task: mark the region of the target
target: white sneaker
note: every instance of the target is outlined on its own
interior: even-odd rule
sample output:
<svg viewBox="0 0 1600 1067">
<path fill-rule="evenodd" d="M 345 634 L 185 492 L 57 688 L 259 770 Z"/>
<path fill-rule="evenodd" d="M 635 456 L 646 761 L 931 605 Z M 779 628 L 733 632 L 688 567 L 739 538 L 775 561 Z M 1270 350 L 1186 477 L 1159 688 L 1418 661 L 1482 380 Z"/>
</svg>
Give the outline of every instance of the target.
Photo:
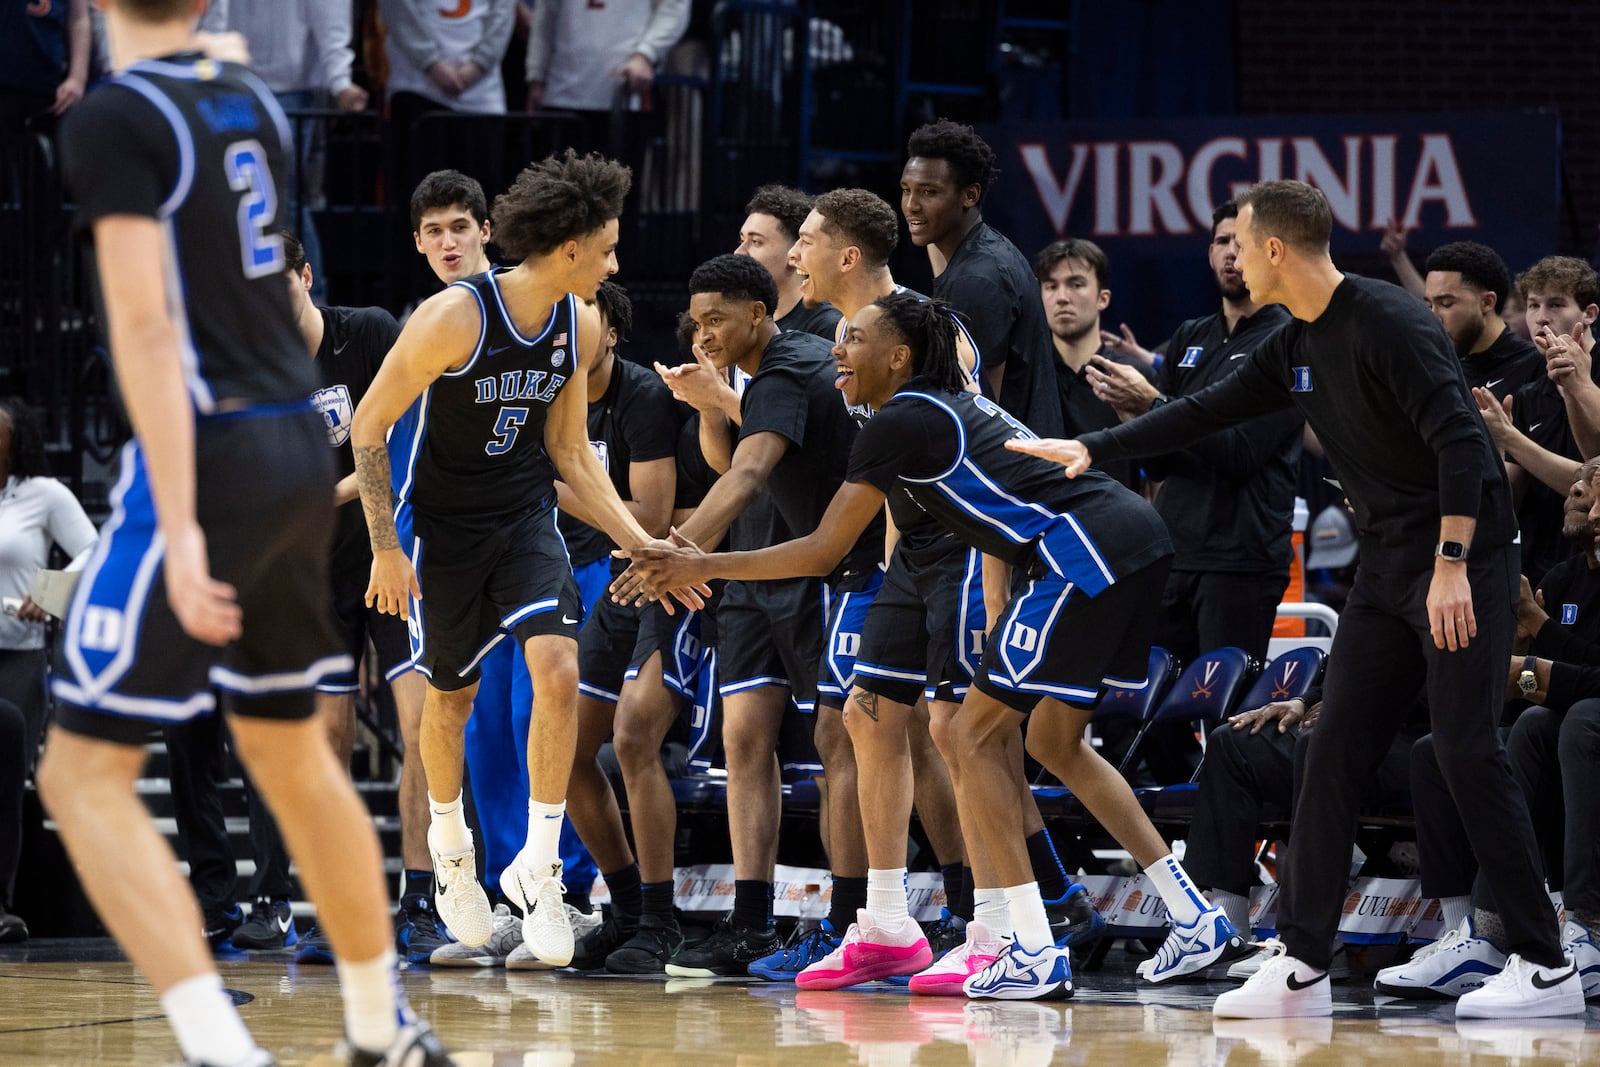
<svg viewBox="0 0 1600 1067">
<path fill-rule="evenodd" d="M 1589 929 L 1577 922 L 1568 919 L 1562 929 L 1562 951 L 1577 963 L 1584 997 L 1590 999 L 1600 998 L 1600 946 Z"/>
<path fill-rule="evenodd" d="M 1506 957 L 1486 939 L 1476 936 L 1469 915 L 1461 924 L 1433 944 L 1422 949 L 1406 963 L 1384 968 L 1375 975 L 1374 988 L 1379 992 L 1403 998 L 1455 998 L 1480 987 L 1505 966 Z"/>
<path fill-rule="evenodd" d="M 523 937 L 521 920 L 513 918 L 516 925 L 516 941 L 504 964 L 508 971 L 542 971 L 556 970 L 555 966 L 540 959 L 529 949 Z M 599 927 L 603 922 L 603 916 L 599 911 L 583 912 L 570 904 L 563 904 L 567 918 L 574 932 L 575 943 L 587 933 Z"/>
<path fill-rule="evenodd" d="M 1586 1011 L 1577 965 L 1571 957 L 1566 957 L 1560 967 L 1540 967 L 1512 953 L 1500 972 L 1484 981 L 1480 987 L 1462 995 L 1456 1005 L 1456 1018 L 1525 1018 L 1576 1015 Z"/>
<path fill-rule="evenodd" d="M 571 962 L 575 945 L 574 931 L 566 912 L 561 879 L 562 865 L 559 859 L 536 868 L 525 865 L 520 856 L 500 874 L 501 890 L 509 900 L 523 910 L 523 934 L 525 944 L 534 956 L 553 967 L 564 967 Z"/>
<path fill-rule="evenodd" d="M 1332 1013 L 1331 988 L 1327 973 L 1288 955 L 1281 941 L 1270 939 L 1264 946 L 1267 957 L 1255 974 L 1239 988 L 1219 995 L 1214 1005 L 1214 1015 L 1225 1018 L 1256 1018 L 1330 1017 Z"/>
<path fill-rule="evenodd" d="M 522 942 L 521 921 L 505 904 L 498 904 L 493 911 L 493 933 L 483 946 L 471 946 L 459 941 L 442 946 L 431 953 L 429 963 L 434 966 L 465 968 L 503 967 L 512 950 Z"/>
<path fill-rule="evenodd" d="M 435 875 L 435 911 L 457 941 L 472 947 L 485 945 L 493 934 L 493 919 L 488 898 L 477 878 L 474 848 L 458 853 L 444 854 L 434 849 L 430 838 L 429 847 Z"/>
<path fill-rule="evenodd" d="M 1228 968 L 1226 975 L 1229 979 L 1242 980 L 1247 979 L 1256 973 L 1269 954 L 1263 950 L 1264 942 L 1251 942 L 1248 946 L 1250 954 L 1240 959 Z M 1328 970 L 1330 982 L 1337 983 L 1348 980 L 1352 973 L 1345 944 L 1336 940 Z"/>
<path fill-rule="evenodd" d="M 1173 919 L 1169 934 L 1155 955 L 1141 962 L 1136 969 L 1137 975 L 1150 983 L 1160 983 L 1204 971 L 1214 964 L 1239 958 L 1250 950 L 1245 941 L 1234 928 L 1221 907 L 1212 907 L 1203 912 L 1192 926 L 1184 926 Z"/>
</svg>

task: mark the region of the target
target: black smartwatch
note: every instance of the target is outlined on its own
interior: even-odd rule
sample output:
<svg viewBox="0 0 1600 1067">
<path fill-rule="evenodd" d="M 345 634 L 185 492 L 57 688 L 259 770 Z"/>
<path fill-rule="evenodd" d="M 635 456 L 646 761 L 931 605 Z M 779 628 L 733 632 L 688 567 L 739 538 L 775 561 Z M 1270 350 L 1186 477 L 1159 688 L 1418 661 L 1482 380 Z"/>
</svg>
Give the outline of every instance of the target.
<svg viewBox="0 0 1600 1067">
<path fill-rule="evenodd" d="M 1436 547 L 1436 557 L 1458 562 L 1467 560 L 1468 546 L 1459 541 L 1442 540 Z"/>
<path fill-rule="evenodd" d="M 1148 411 L 1153 411 L 1166 404 L 1171 402 L 1173 398 L 1163 394 L 1157 394 L 1150 403 Z"/>
</svg>

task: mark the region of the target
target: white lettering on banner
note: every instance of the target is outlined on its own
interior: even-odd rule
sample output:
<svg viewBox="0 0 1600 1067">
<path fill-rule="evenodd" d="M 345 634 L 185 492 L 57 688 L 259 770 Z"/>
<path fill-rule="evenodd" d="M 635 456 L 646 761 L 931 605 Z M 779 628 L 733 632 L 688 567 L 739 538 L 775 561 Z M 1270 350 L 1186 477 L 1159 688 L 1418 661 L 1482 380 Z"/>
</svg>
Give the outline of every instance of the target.
<svg viewBox="0 0 1600 1067">
<path fill-rule="evenodd" d="M 1059 177 L 1044 143 L 1026 142 L 1016 145 L 1022 165 L 1057 236 L 1063 235 L 1081 198 L 1088 197 L 1095 237 L 1182 235 L 1209 232 L 1210 217 L 1219 199 L 1213 191 L 1221 161 L 1234 161 L 1227 169 L 1244 173 L 1227 181 L 1227 195 L 1234 198 L 1256 182 L 1289 177 L 1315 184 L 1326 193 L 1336 226 L 1351 233 L 1382 229 L 1390 218 L 1397 218 L 1408 228 L 1418 227 L 1424 210 L 1435 203 L 1443 209 L 1445 229 L 1464 229 L 1478 226 L 1450 133 L 1416 134 L 1416 162 L 1403 174 L 1397 162 L 1399 136 L 1392 134 L 1344 134 L 1331 157 L 1324 141 L 1312 136 L 1247 138 L 1227 135 L 1203 143 L 1186 157 L 1183 147 L 1169 140 L 1074 142 L 1066 146 L 1065 177 Z M 1092 176 L 1085 181 L 1090 154 L 1093 158 Z"/>
</svg>

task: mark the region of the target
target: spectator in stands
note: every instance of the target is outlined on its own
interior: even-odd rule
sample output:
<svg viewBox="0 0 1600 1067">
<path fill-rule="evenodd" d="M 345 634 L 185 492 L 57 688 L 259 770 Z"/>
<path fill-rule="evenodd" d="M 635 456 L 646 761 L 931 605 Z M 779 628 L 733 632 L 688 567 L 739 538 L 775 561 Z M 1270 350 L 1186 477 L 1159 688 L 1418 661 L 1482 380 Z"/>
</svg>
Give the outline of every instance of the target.
<svg viewBox="0 0 1600 1067">
<path fill-rule="evenodd" d="M 28 940 L 29 931 L 25 921 L 10 912 L 21 851 L 23 797 L 28 771 L 27 724 L 21 710 L 9 700 L 0 698 L 0 945 Z"/>
<path fill-rule="evenodd" d="M 51 128 L 54 121 L 82 97 L 87 88 L 91 51 L 89 0 L 69 0 L 65 3 L 26 3 L 15 0 L 0 5 L 0 132 L 7 140 L 28 126 Z"/>
<path fill-rule="evenodd" d="M 1156 642 L 1186 662 L 1204 652 L 1232 644 L 1264 662 L 1278 606 L 1288 585 L 1296 472 L 1300 458 L 1303 419 L 1291 409 L 1211 435 L 1189 449 L 1147 459 L 1143 465 L 1149 478 L 1162 483 L 1154 504 L 1170 529 L 1186 533 L 1176 540 L 1173 569 L 1164 595 Z M 1236 372 L 1253 349 L 1289 321 L 1289 314 L 1277 305 L 1262 307 L 1252 300 L 1236 269 L 1233 245 L 1238 208 L 1231 200 L 1214 210 L 1208 261 L 1221 295 L 1221 310 L 1180 324 L 1154 382 L 1102 356 L 1094 358 L 1086 373 L 1096 395 L 1114 407 L 1121 422 L 1130 420 Z"/>
<path fill-rule="evenodd" d="M 1592 327 L 1600 310 L 1600 279 L 1586 262 L 1572 257 L 1551 256 L 1539 261 L 1524 274 L 1523 289 L 1528 309 L 1528 322 L 1536 343 L 1546 352 L 1547 374 L 1536 377 L 1513 394 L 1511 420 L 1516 429 L 1547 452 L 1574 462 L 1585 458 L 1573 434 L 1574 388 L 1566 388 L 1550 377 L 1548 363 L 1553 345 L 1569 359 L 1574 355 L 1586 356 L 1592 348 Z M 1507 467 L 1517 504 L 1517 516 L 1521 530 L 1521 570 L 1536 586 L 1546 571 L 1568 553 L 1560 531 L 1561 501 L 1571 483 L 1572 467 L 1556 465 L 1541 457 L 1524 455 Z M 1581 352 L 1567 354 L 1565 346 L 1556 344 L 1563 337 L 1582 339 Z M 1592 382 L 1593 365 L 1584 370 Z"/>
<path fill-rule="evenodd" d="M 580 112 L 591 127 L 591 148 L 604 151 L 608 140 L 598 135 L 619 105 L 628 112 L 651 108 L 650 90 L 659 64 L 683 35 L 689 21 L 690 0 L 614 0 L 598 5 L 588 0 L 544 0 L 533 7 L 527 52 L 527 111 L 536 113 L 546 107 Z"/>
<path fill-rule="evenodd" d="M 59 548 L 71 560 L 70 569 L 81 568 L 99 539 L 97 531 L 70 490 L 51 475 L 40 425 L 32 409 L 16 398 L 0 401 L 0 594 L 16 604 L 0 616 L 0 692 L 20 709 L 26 721 L 25 751 L 27 768 L 32 769 L 48 715 L 45 675 L 47 662 L 45 625 L 50 617 L 30 596 L 37 573 L 48 565 L 52 548 Z"/>
<path fill-rule="evenodd" d="M 1415 267 L 1406 251 L 1407 226 L 1392 217 L 1386 224 L 1380 244 L 1380 250 L 1387 257 L 1401 287 L 1420 299 L 1426 299 L 1426 289 L 1425 280 Z"/>
<path fill-rule="evenodd" d="M 1510 274 L 1499 254 L 1484 244 L 1465 241 L 1446 244 L 1433 251 L 1426 260 L 1425 299 L 1451 340 L 1470 386 L 1485 388 L 1499 400 L 1510 394 L 1545 371 L 1542 355 L 1530 341 L 1509 329 L 1499 313 L 1511 288 Z"/>
<path fill-rule="evenodd" d="M 1056 358 L 1053 362 L 1055 388 L 1066 433 L 1074 436 L 1119 424 L 1117 409 L 1097 395 L 1089 376 L 1094 358 L 1125 365 L 1148 386 L 1147 371 L 1141 363 L 1102 348 L 1100 314 L 1111 300 L 1109 259 L 1099 246 L 1085 239 L 1072 238 L 1054 242 L 1038 252 L 1032 264 Z M 1141 490 L 1143 482 L 1138 462 L 1119 460 L 1099 465 L 1102 470 L 1136 492 Z"/>
<path fill-rule="evenodd" d="M 908 142 L 908 160 L 901 175 L 901 208 L 914 246 L 927 248 L 936 273 L 932 295 L 948 302 L 967 317 L 974 346 L 981 355 L 983 391 L 1041 436 L 1059 436 L 1065 429 L 1054 379 L 1055 359 L 1043 310 L 1026 260 L 1011 241 L 982 221 L 982 200 L 997 174 L 993 150 L 968 126 L 942 119 L 914 130 Z"/>
<path fill-rule="evenodd" d="M 813 333 L 831 342 L 835 340 L 841 314 L 828 301 L 808 302 L 803 292 L 803 279 L 788 255 L 799 235 L 799 231 L 812 209 L 813 198 L 797 189 L 774 184 L 759 187 L 745 206 L 746 218 L 741 227 L 736 254 L 749 255 L 767 269 L 778 286 L 778 306 L 773 316 L 781 330 Z"/>
<path fill-rule="evenodd" d="M 228 10 L 229 27 L 245 37 L 252 67 L 288 113 L 327 106 L 330 100 L 343 112 L 360 112 L 369 104 L 366 90 L 352 81 L 351 4 L 321 0 L 232 0 Z M 318 128 L 316 121 L 291 117 L 296 148 L 292 172 L 281 180 L 282 209 L 278 219 L 295 221 L 314 277 L 311 299 L 318 304 L 327 303 L 319 237 L 311 213 L 312 204 L 319 199 L 320 167 L 311 166 Z"/>
</svg>

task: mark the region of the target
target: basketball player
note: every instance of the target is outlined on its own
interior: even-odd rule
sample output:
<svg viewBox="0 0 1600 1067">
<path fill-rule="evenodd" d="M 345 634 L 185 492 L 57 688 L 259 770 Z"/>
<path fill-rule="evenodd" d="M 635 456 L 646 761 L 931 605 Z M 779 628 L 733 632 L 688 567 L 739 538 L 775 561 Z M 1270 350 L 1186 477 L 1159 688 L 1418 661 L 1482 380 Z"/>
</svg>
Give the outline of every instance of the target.
<svg viewBox="0 0 1600 1067">
<path fill-rule="evenodd" d="M 235 749 L 272 809 L 337 953 L 352 1064 L 440 1066 L 453 1062 L 399 993 L 377 840 L 364 807 L 326 742 L 310 687 L 328 672 L 350 665 L 329 624 L 327 554 L 333 527 L 333 468 L 323 424 L 308 401 L 318 382 L 290 313 L 273 175 L 283 173 L 290 144 L 287 121 L 263 83 L 245 68 L 190 52 L 200 0 L 104 0 L 115 77 L 70 112 L 63 130 L 63 161 L 83 225 L 92 235 L 107 342 L 135 438 L 124 450 L 112 517 L 78 587 L 64 630 L 64 669 L 53 684 L 63 703 L 38 774 L 38 785 L 91 900 L 115 937 L 157 991 L 187 1063 L 232 1067 L 274 1063 L 246 1031 L 208 956 L 195 901 L 133 788 L 152 723 L 183 721 L 215 710 L 214 690 L 224 693 Z"/>
<path fill-rule="evenodd" d="M 375 557 L 367 601 L 383 612 L 422 616 L 418 667 L 429 679 L 421 742 L 433 817 L 428 836 L 435 869 L 437 909 L 453 934 L 467 945 L 482 945 L 493 932 L 488 900 L 475 876 L 474 846 L 461 804 L 463 737 L 483 656 L 509 634 L 524 652 L 534 689 L 528 761 L 530 790 L 528 842 L 501 878 L 501 891 L 524 911 L 524 942 L 537 959 L 557 967 L 571 962 L 574 935 L 563 905 L 558 840 L 576 739 L 577 635 L 583 607 L 555 521 L 556 471 L 599 525 L 622 548 L 647 540 L 587 441 L 584 391 L 562 388 L 583 370 L 579 352 L 594 352 L 600 340 L 598 314 L 581 305 L 616 268 L 615 233 L 631 175 L 626 168 L 597 156 L 568 153 L 529 166 L 496 202 L 497 243 L 520 264 L 455 283 L 417 308 L 357 411 L 352 430 L 357 476 Z M 414 538 L 403 547 L 394 524 L 387 432 L 418 397 L 422 402 L 399 498 L 413 508 Z"/>
<path fill-rule="evenodd" d="M 1505 970 L 1457 1001 L 1457 1017 L 1566 1015 L 1584 1012 L 1580 974 L 1561 948 L 1555 914 L 1546 895 L 1530 820 L 1497 733 L 1518 597 L 1516 528 L 1504 467 L 1470 398 L 1459 360 L 1428 310 L 1388 284 L 1342 274 L 1328 256 L 1333 219 L 1324 193 L 1303 182 L 1269 180 L 1239 196 L 1235 265 L 1253 301 L 1283 304 L 1295 319 L 1256 348 L 1233 375 L 1136 420 L 1076 441 L 1016 441 L 1013 446 L 1059 462 L 1075 477 L 1096 457 L 1164 453 L 1249 417 L 1297 406 L 1325 448 L 1355 512 L 1362 559 L 1332 650 L 1320 717 L 1308 747 L 1304 780 L 1318 802 L 1298 806 L 1283 876 L 1279 942 L 1253 978 L 1215 1001 L 1217 1016 L 1260 1018 L 1332 1015 L 1328 968 L 1364 784 L 1398 727 L 1393 697 L 1424 682 L 1438 761 L 1504 923 L 1497 947 L 1509 954 Z"/>
<path fill-rule="evenodd" d="M 813 574 L 830 568 L 884 505 L 887 492 L 904 484 L 915 502 L 962 541 L 1018 569 L 1016 592 L 1000 616 L 953 728 L 963 756 L 953 769 L 968 847 L 993 868 L 1005 891 L 1013 940 L 983 966 L 974 965 L 964 984 L 966 995 L 1020 1000 L 1072 995 L 1068 948 L 1056 945 L 1020 832 L 1021 810 L 1015 790 L 994 788 L 1011 774 L 1007 743 L 1020 715 L 1034 713 L 1027 744 L 1148 871 L 1177 921 L 1199 924 L 1234 942 L 1240 941 L 1219 909 L 1208 909 L 1142 811 L 1127 784 L 1083 739 L 1091 709 L 1108 686 L 1142 687 L 1158 601 L 1172 549 L 1163 524 L 1146 503 L 1098 471 L 1080 485 L 1061 479 L 1045 463 L 1017 461 L 1004 442 L 1031 434 L 993 402 L 966 389 L 970 376 L 956 357 L 956 330 L 948 305 L 904 293 L 880 298 L 851 318 L 848 338 L 834 349 L 839 387 L 849 402 L 875 408 L 852 449 L 849 473 L 813 534 L 763 551 L 704 555 L 682 534 L 677 547 L 648 546 L 634 555 L 647 591 L 710 575 Z M 859 926 L 817 971 L 866 976 L 916 952 L 908 931 L 877 928 L 883 939 L 872 940 L 872 923 Z"/>
</svg>

